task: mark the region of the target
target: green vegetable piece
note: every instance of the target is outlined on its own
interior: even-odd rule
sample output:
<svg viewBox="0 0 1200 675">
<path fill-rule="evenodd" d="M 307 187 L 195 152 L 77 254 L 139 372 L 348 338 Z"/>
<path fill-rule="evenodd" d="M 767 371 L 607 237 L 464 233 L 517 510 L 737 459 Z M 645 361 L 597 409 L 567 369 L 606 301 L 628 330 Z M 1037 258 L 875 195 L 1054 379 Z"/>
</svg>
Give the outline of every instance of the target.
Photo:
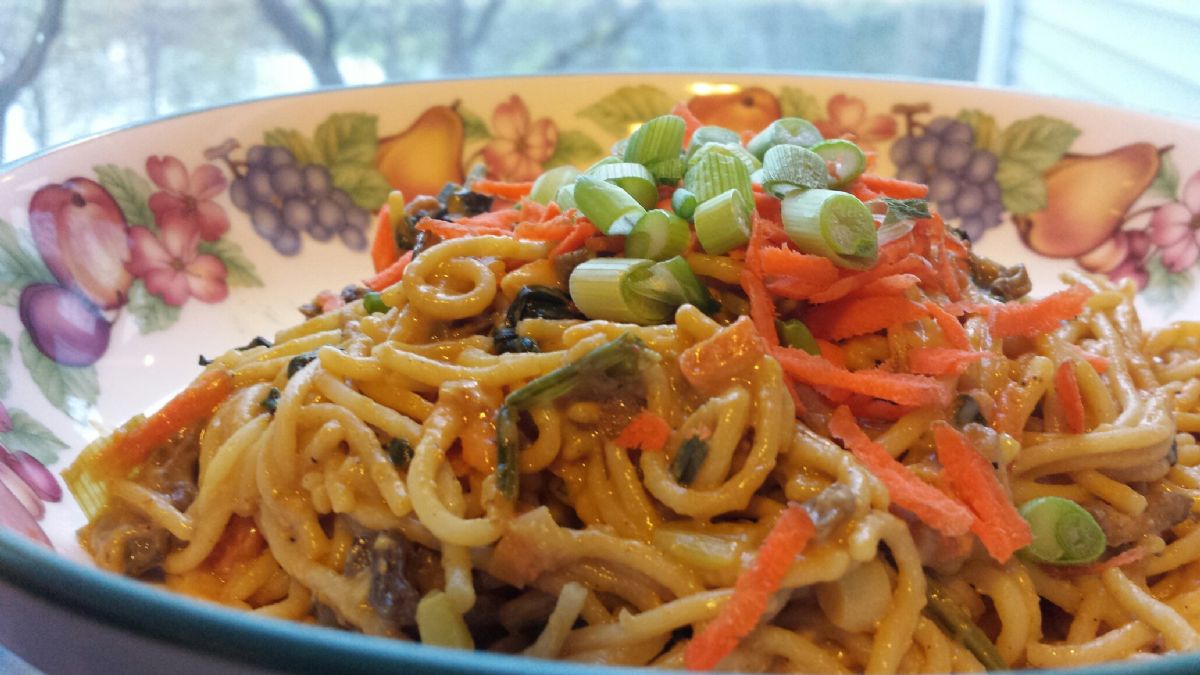
<svg viewBox="0 0 1200 675">
<path fill-rule="evenodd" d="M 529 197 L 533 201 L 543 204 L 548 204 L 555 199 L 561 189 L 565 186 L 573 183 L 580 174 L 579 170 L 569 164 L 550 169 L 539 176 L 533 184 Z"/>
<path fill-rule="evenodd" d="M 260 405 L 272 415 L 276 412 L 281 393 L 279 389 L 275 387 L 271 387 L 266 396 L 260 401 Z"/>
<path fill-rule="evenodd" d="M 1031 526 L 1033 541 L 1019 552 L 1022 556 L 1035 562 L 1059 565 L 1085 564 L 1096 561 L 1107 548 L 1106 536 L 1094 517 L 1085 509 L 1074 501 L 1054 496 L 1038 497 L 1024 504 L 1018 510 L 1020 514 Z"/>
<path fill-rule="evenodd" d="M 748 217 L 754 206 L 754 196 L 749 172 L 745 165 L 733 155 L 712 152 L 706 154 L 689 168 L 684 178 L 684 188 L 694 193 L 701 206 L 707 201 L 732 189 L 737 190 L 741 198 L 741 204 Z"/>
<path fill-rule="evenodd" d="M 820 348 L 815 338 L 805 324 L 797 318 L 785 321 L 776 320 L 776 327 L 781 341 L 786 346 L 800 349 L 812 355 L 820 356 Z"/>
<path fill-rule="evenodd" d="M 686 487 L 692 483 L 706 458 L 709 450 L 708 444 L 695 435 L 683 443 L 677 452 L 670 465 L 670 471 L 672 475 L 679 484 Z"/>
<path fill-rule="evenodd" d="M 634 162 L 648 166 L 653 163 L 678 157 L 682 150 L 686 124 L 681 117 L 674 115 L 664 115 L 647 121 L 634 131 L 624 149 L 623 156 L 625 162 Z"/>
<path fill-rule="evenodd" d="M 672 195 L 672 208 L 679 217 L 689 222 L 693 220 L 695 211 L 698 205 L 698 201 L 695 195 L 691 192 L 683 188 L 674 191 Z"/>
<path fill-rule="evenodd" d="M 786 233 L 802 252 L 825 256 L 840 267 L 851 269 L 867 269 L 875 264 L 878 253 L 878 238 L 874 219 L 868 207 L 856 197 L 845 192 L 823 189 L 793 191 L 784 197 L 781 207 L 781 214 Z"/>
<path fill-rule="evenodd" d="M 813 145 L 810 150 L 819 156 L 827 165 L 828 170 L 833 176 L 833 180 L 829 182 L 832 187 L 843 187 L 856 179 L 866 170 L 866 155 L 857 145 L 850 141 L 843 139 L 831 139 Z"/>
<path fill-rule="evenodd" d="M 702 248 L 709 254 L 720 255 L 746 244 L 751 237 L 750 214 L 740 192 L 735 189 L 731 189 L 703 202 L 697 208 L 694 215 L 696 236 Z"/>
<path fill-rule="evenodd" d="M 727 128 L 712 125 L 698 127 L 693 133 L 688 148 L 687 158 L 690 162 L 692 157 L 700 148 L 709 143 L 725 144 L 730 143 L 741 144 L 741 138 L 738 133 Z"/>
<path fill-rule="evenodd" d="M 619 187 L 630 195 L 645 209 L 653 208 L 658 200 L 658 190 L 656 178 L 646 167 L 641 164 L 629 162 L 605 163 L 588 171 L 587 175 L 605 180 Z"/>
<path fill-rule="evenodd" d="M 659 209 L 649 210 L 638 220 L 625 240 L 625 256 L 632 258 L 642 258 L 654 260 L 664 260 L 682 253 L 687 246 L 690 234 L 690 230 L 687 221 L 672 213 Z"/>
<path fill-rule="evenodd" d="M 651 269 L 651 274 L 636 281 L 633 287 L 634 292 L 674 307 L 690 303 L 708 315 L 720 310 L 720 303 L 712 297 L 709 291 L 698 279 L 685 259 L 677 255 L 669 259 L 655 264 Z"/>
<path fill-rule="evenodd" d="M 653 260 L 630 258 L 596 258 L 580 264 L 572 270 L 568 283 L 571 297 L 580 311 L 588 318 L 646 325 L 659 324 L 669 319 L 674 309 L 671 305 L 653 300 L 636 292 L 639 283 L 652 273 Z"/>
<path fill-rule="evenodd" d="M 931 617 L 953 638 L 969 650 L 987 670 L 1006 670 L 1008 666 L 1001 656 L 997 647 L 971 619 L 967 611 L 937 582 L 931 577 L 926 577 L 927 604 L 926 609 Z"/>
<path fill-rule="evenodd" d="M 363 306 L 368 314 L 381 313 L 386 313 L 390 308 L 382 299 L 380 293 L 372 291 L 367 293 L 363 297 Z"/>
<path fill-rule="evenodd" d="M 599 229 L 606 234 L 615 235 L 624 235 L 629 233 L 633 226 L 646 210 L 638 201 L 625 190 L 611 182 L 595 176 L 584 174 L 576 179 L 573 196 L 577 208 Z"/>
<path fill-rule="evenodd" d="M 287 370 L 287 378 L 290 379 L 297 373 L 310 363 L 317 358 L 317 351 L 310 351 L 298 355 L 292 358 L 289 362 Z"/>
<path fill-rule="evenodd" d="M 761 184 L 768 193 L 780 198 L 798 188 L 827 188 L 829 175 L 825 161 L 818 155 L 812 151 L 802 147 L 793 145 L 779 145 L 768 150 L 764 158 L 761 177 Z"/>
<path fill-rule="evenodd" d="M 791 117 L 785 117 L 773 122 L 747 143 L 746 147 L 755 156 L 762 159 L 770 148 L 780 145 L 796 145 L 804 147 L 810 147 L 822 141 L 823 137 L 818 129 L 808 121 L 801 118 Z"/>
<path fill-rule="evenodd" d="M 395 466 L 402 469 L 407 469 L 413 457 L 414 451 L 410 443 L 403 439 L 399 438 L 391 438 L 385 447 L 385 451 Z"/>
</svg>

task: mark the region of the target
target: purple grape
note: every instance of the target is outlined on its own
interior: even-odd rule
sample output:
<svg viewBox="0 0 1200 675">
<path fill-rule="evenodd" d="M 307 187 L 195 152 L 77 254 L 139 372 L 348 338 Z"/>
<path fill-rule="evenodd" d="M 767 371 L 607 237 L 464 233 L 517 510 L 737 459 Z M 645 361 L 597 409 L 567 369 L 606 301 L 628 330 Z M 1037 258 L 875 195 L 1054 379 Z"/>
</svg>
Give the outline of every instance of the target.
<svg viewBox="0 0 1200 675">
<path fill-rule="evenodd" d="M 294 165 L 296 161 L 292 152 L 286 148 L 278 146 L 273 146 L 268 149 L 266 166 L 272 169 L 278 169 L 284 166 Z"/>
<path fill-rule="evenodd" d="M 336 231 L 342 229 L 346 222 L 345 213 L 342 207 L 335 202 L 332 198 L 327 198 L 319 200 L 316 207 L 316 221 L 323 227 Z"/>
<path fill-rule="evenodd" d="M 945 131 L 940 134 L 943 141 L 948 144 L 956 144 L 971 145 L 974 141 L 974 132 L 968 124 L 960 121 L 954 120 L 947 125 Z"/>
<path fill-rule="evenodd" d="M 941 146 L 941 141 L 935 137 L 926 136 L 916 140 L 914 148 L 914 160 L 927 169 L 934 167 L 936 164 L 937 153 Z"/>
<path fill-rule="evenodd" d="M 305 231 L 315 240 L 321 242 L 329 241 L 335 234 L 335 230 L 323 226 L 313 219 L 308 225 Z"/>
<path fill-rule="evenodd" d="M 284 201 L 281 214 L 284 223 L 289 227 L 299 230 L 305 230 L 309 225 L 315 221 L 313 209 L 309 203 L 301 198 L 293 197 Z"/>
<path fill-rule="evenodd" d="M 936 163 L 939 170 L 953 172 L 958 172 L 968 165 L 972 158 L 972 149 L 970 145 L 943 143 L 936 156 Z"/>
<path fill-rule="evenodd" d="M 237 177 L 232 181 L 229 191 L 230 198 L 236 208 L 247 213 L 251 205 L 251 201 L 248 191 L 245 177 Z"/>
<path fill-rule="evenodd" d="M 910 164 L 913 158 L 915 145 L 915 139 L 910 136 L 905 136 L 896 140 L 891 147 L 890 154 L 892 161 L 898 166 L 902 166 Z"/>
<path fill-rule="evenodd" d="M 293 165 L 286 165 L 278 168 L 270 175 L 271 185 L 276 195 L 283 198 L 304 196 L 304 182 L 299 168 Z"/>
<path fill-rule="evenodd" d="M 984 192 L 980 186 L 972 184 L 962 184 L 954 200 L 955 209 L 959 215 L 964 217 L 976 214 L 981 210 L 985 203 Z"/>
<path fill-rule="evenodd" d="M 976 183 L 982 183 L 993 177 L 996 171 L 998 162 L 996 156 L 991 152 L 984 150 L 975 150 L 971 155 L 969 162 L 966 166 L 964 173 L 965 178 L 970 181 Z"/>
<path fill-rule="evenodd" d="M 262 203 L 271 203 L 275 198 L 275 193 L 271 183 L 271 175 L 268 170 L 261 168 L 251 168 L 247 173 L 245 177 L 247 193 L 253 202 Z"/>
<path fill-rule="evenodd" d="M 63 495 L 62 489 L 52 473 L 34 457 L 22 451 L 10 452 L 0 444 L 0 458 L 42 501 L 57 502 L 61 500 Z"/>
<path fill-rule="evenodd" d="M 341 190 L 334 190 L 331 197 L 335 203 L 336 203 L 345 210 L 349 210 L 356 207 L 353 201 L 347 193 Z"/>
<path fill-rule="evenodd" d="M 937 203 L 947 202 L 953 199 L 958 190 L 958 183 L 953 176 L 946 174 L 937 174 L 929 182 L 929 193 L 928 198 Z"/>
<path fill-rule="evenodd" d="M 268 203 L 258 203 L 252 208 L 250 213 L 252 226 L 257 234 L 265 239 L 273 241 L 280 229 L 284 227 L 279 209 Z"/>
<path fill-rule="evenodd" d="M 351 227 L 346 227 L 339 231 L 338 233 L 344 245 L 354 251 L 361 251 L 366 249 L 367 245 L 367 240 L 365 235 L 362 230 Z"/>
<path fill-rule="evenodd" d="M 269 153 L 269 148 L 262 145 L 251 146 L 247 151 L 246 160 L 248 167 L 266 167 Z"/>
<path fill-rule="evenodd" d="M 925 135 L 931 137 L 940 136 L 945 133 L 953 122 L 952 118 L 944 117 L 933 118 L 925 127 Z"/>
<path fill-rule="evenodd" d="M 971 241 L 977 241 L 983 234 L 986 229 L 983 217 L 977 214 L 967 216 L 963 217 L 960 221 L 959 227 L 965 232 Z"/>
<path fill-rule="evenodd" d="M 52 283 L 38 283 L 26 286 L 21 292 L 19 302 L 19 316 L 37 349 L 48 358 L 61 365 L 79 367 L 91 365 L 105 353 L 110 339 L 111 325 L 93 304 L 66 288 Z"/>
<path fill-rule="evenodd" d="M 281 254 L 287 256 L 295 255 L 301 249 L 301 241 L 299 231 L 290 227 L 283 226 L 278 229 L 275 235 L 270 241 L 275 250 Z"/>
<path fill-rule="evenodd" d="M 328 194 L 331 188 L 331 179 L 328 170 L 323 166 L 316 164 L 311 164 L 306 166 L 302 169 L 302 173 L 305 187 L 306 195 L 310 197 L 317 198 L 322 197 Z"/>
<path fill-rule="evenodd" d="M 346 219 L 348 227 L 360 230 L 365 230 L 370 224 L 370 215 L 364 210 L 356 207 L 346 210 Z"/>
<path fill-rule="evenodd" d="M 910 164 L 898 167 L 897 178 L 907 181 L 921 183 L 927 183 L 928 181 L 925 170 L 919 164 Z"/>
</svg>

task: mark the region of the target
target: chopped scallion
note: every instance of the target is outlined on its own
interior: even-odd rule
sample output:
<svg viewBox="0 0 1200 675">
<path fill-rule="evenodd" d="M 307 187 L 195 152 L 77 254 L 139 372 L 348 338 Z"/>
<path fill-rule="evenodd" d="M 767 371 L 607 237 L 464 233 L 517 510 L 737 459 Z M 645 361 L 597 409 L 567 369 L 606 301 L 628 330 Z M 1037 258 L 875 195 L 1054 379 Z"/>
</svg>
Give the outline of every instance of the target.
<svg viewBox="0 0 1200 675">
<path fill-rule="evenodd" d="M 699 127 L 694 131 L 689 143 L 687 157 L 688 161 L 704 145 L 708 143 L 741 143 L 741 136 L 736 132 L 724 127 L 708 125 Z"/>
<path fill-rule="evenodd" d="M 655 209 L 646 212 L 633 227 L 625 241 L 625 256 L 632 258 L 642 258 L 654 260 L 663 260 L 681 254 L 687 246 L 690 232 L 687 221 L 672 213 L 659 209 Z"/>
<path fill-rule="evenodd" d="M 746 150 L 739 142 L 725 143 L 714 143 L 710 142 L 703 145 L 687 159 L 687 164 L 689 168 L 709 154 L 722 154 L 736 158 L 746 166 L 748 172 L 752 173 L 763 166 L 759 159 Z"/>
<path fill-rule="evenodd" d="M 649 166 L 656 162 L 669 159 L 678 158 L 682 150 L 686 124 L 681 117 L 674 115 L 665 115 L 646 121 L 631 135 L 624 150 L 623 157 L 625 162 L 633 162 Z"/>
<path fill-rule="evenodd" d="M 1094 517 L 1085 509 L 1074 501 L 1056 496 L 1045 496 L 1028 501 L 1019 508 L 1019 513 L 1030 525 L 1033 537 L 1032 542 L 1019 551 L 1023 556 L 1036 562 L 1061 565 L 1084 564 L 1095 561 L 1107 548 L 1106 536 Z"/>
<path fill-rule="evenodd" d="M 617 235 L 629 234 L 634 224 L 645 214 L 645 208 L 630 194 L 616 185 L 603 179 L 585 174 L 575 180 L 573 195 L 576 206 L 596 227 L 606 234 Z"/>
<path fill-rule="evenodd" d="M 833 187 L 841 187 L 855 180 L 866 170 L 866 154 L 854 143 L 844 139 L 832 139 L 823 141 L 812 146 L 810 150 L 820 156 L 827 164 L 829 172 L 833 177 L 829 184 Z"/>
<path fill-rule="evenodd" d="M 682 179 L 686 171 L 686 164 L 682 157 L 673 158 L 662 160 L 652 163 L 647 167 L 660 185 L 675 185 Z"/>
<path fill-rule="evenodd" d="M 698 204 L 696 196 L 691 192 L 683 188 L 675 190 L 672 196 L 672 208 L 679 217 L 687 221 L 691 222 Z"/>
<path fill-rule="evenodd" d="M 754 198 L 749 173 L 745 165 L 733 155 L 711 152 L 705 154 L 702 158 L 689 168 L 684 178 L 684 187 L 695 195 L 699 202 L 703 203 L 731 189 L 737 190 L 741 197 L 740 204 L 748 216 L 754 204 Z"/>
<path fill-rule="evenodd" d="M 543 204 L 547 204 L 554 200 L 562 188 L 573 183 L 580 173 L 573 165 L 563 165 L 549 170 L 541 174 L 534 182 L 529 197 L 533 201 Z"/>
<path fill-rule="evenodd" d="M 410 443 L 401 438 L 391 438 L 385 447 L 385 451 L 395 466 L 402 469 L 407 469 L 412 459 L 414 451 Z"/>
<path fill-rule="evenodd" d="M 804 147 L 810 147 L 822 141 L 823 137 L 818 129 L 805 119 L 794 117 L 784 117 L 773 122 L 760 132 L 746 144 L 747 149 L 755 156 L 762 159 L 770 148 L 779 145 L 796 145 Z"/>
<path fill-rule="evenodd" d="M 367 293 L 363 297 L 363 308 L 368 314 L 381 313 L 386 313 L 390 308 L 382 299 L 380 293 L 372 291 Z"/>
<path fill-rule="evenodd" d="M 317 358 L 317 351 L 309 351 L 293 357 L 289 362 L 287 369 L 287 378 L 289 379 Z"/>
<path fill-rule="evenodd" d="M 686 487 L 692 483 L 705 460 L 709 450 L 709 445 L 698 437 L 694 436 L 681 444 L 670 465 L 670 471 L 672 475 L 679 484 Z"/>
<path fill-rule="evenodd" d="M 655 264 L 651 270 L 651 275 L 634 283 L 634 291 L 649 298 L 677 307 L 684 304 L 691 304 L 706 313 L 710 314 L 720 309 L 720 303 L 714 299 L 705 286 L 700 282 L 685 259 L 677 255 L 667 260 Z"/>
<path fill-rule="evenodd" d="M 748 242 L 750 237 L 749 211 L 745 207 L 741 193 L 736 189 L 731 189 L 703 202 L 696 208 L 694 216 L 696 236 L 701 246 L 708 254 L 721 255 Z"/>
<path fill-rule="evenodd" d="M 588 318 L 646 325 L 660 324 L 669 318 L 674 308 L 668 304 L 654 300 L 636 292 L 637 285 L 652 274 L 653 261 L 629 258 L 595 258 L 578 265 L 572 272 L 569 279 L 570 294 L 576 305 Z"/>
<path fill-rule="evenodd" d="M 560 187 L 553 201 L 558 204 L 561 209 L 565 210 L 577 207 L 574 194 L 575 188 L 575 183 L 574 182 Z"/>
<path fill-rule="evenodd" d="M 802 252 L 825 256 L 839 266 L 850 269 L 867 269 L 875 264 L 878 253 L 877 233 L 874 219 L 868 207 L 861 201 L 848 193 L 824 189 L 795 190 L 783 198 L 781 213 L 786 233 Z"/>
<path fill-rule="evenodd" d="M 647 209 L 652 208 L 657 203 L 658 197 L 657 183 L 653 174 L 643 165 L 630 162 L 616 162 L 603 164 L 587 171 L 587 175 L 605 180 L 621 188 L 635 199 L 642 207 Z"/>
<path fill-rule="evenodd" d="M 803 322 L 797 319 L 793 319 L 785 321 L 776 320 L 776 328 L 782 343 L 786 346 L 800 349 L 812 355 L 820 355 L 820 348 L 814 336 Z"/>
<path fill-rule="evenodd" d="M 1008 665 L 1003 659 L 997 647 L 971 618 L 966 609 L 950 595 L 948 591 L 928 575 L 926 579 L 927 610 L 934 620 L 953 638 L 969 650 L 986 670 L 1008 670 Z"/>
<path fill-rule="evenodd" d="M 812 151 L 796 145 L 779 145 L 769 149 L 765 155 L 762 170 L 762 187 L 769 193 L 780 198 L 798 188 L 808 189 L 828 187 L 828 171 L 825 161 L 818 155 Z"/>
</svg>

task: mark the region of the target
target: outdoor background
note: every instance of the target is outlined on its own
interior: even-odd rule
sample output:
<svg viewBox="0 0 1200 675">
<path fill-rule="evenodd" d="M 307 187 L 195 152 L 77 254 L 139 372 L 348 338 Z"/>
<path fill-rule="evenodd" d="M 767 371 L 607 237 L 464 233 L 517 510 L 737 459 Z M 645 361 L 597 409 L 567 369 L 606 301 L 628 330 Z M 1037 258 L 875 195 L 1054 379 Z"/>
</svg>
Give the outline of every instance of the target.
<svg viewBox="0 0 1200 675">
<path fill-rule="evenodd" d="M 472 75 L 614 70 L 718 70 L 827 72 L 945 79 L 1007 86 L 1196 118 L 1200 111 L 1200 4 L 1189 0 L 240 0 L 0 0 L 0 162 L 10 161 L 80 136 L 153 117 L 239 100 L 328 86 Z"/>
</svg>

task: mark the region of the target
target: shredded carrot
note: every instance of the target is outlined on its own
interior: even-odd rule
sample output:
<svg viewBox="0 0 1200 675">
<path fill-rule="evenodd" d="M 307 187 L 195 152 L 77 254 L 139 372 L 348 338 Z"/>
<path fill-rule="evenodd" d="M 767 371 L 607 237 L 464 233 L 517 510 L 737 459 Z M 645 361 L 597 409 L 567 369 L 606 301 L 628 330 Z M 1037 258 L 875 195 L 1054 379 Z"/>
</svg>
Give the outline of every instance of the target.
<svg viewBox="0 0 1200 675">
<path fill-rule="evenodd" d="M 888 275 L 863 285 L 857 290 L 851 293 L 849 297 L 888 296 L 900 296 L 910 289 L 916 287 L 921 281 L 917 275 L 904 273 Z"/>
<path fill-rule="evenodd" d="M 496 429 L 492 421 L 494 414 L 476 416 L 463 426 L 460 436 L 463 461 L 472 469 L 483 474 L 490 474 L 495 470 L 498 453 L 495 440 L 496 436 Z"/>
<path fill-rule="evenodd" d="M 487 212 L 464 218 L 460 218 L 454 222 L 465 227 L 500 228 L 510 230 L 515 223 L 525 219 L 537 219 L 541 214 L 541 205 L 534 202 L 529 202 L 535 206 L 523 209 L 509 208 Z M 531 215 L 531 208 L 537 210 L 535 215 Z"/>
<path fill-rule="evenodd" d="M 205 371 L 190 385 L 170 400 L 159 410 L 139 424 L 126 426 L 114 434 L 114 441 L 104 446 L 95 462 L 103 466 L 105 475 L 123 476 L 147 459 L 153 451 L 165 444 L 178 432 L 204 420 L 212 414 L 213 410 L 233 392 L 233 378 L 228 372 L 220 368 L 212 367 Z"/>
<path fill-rule="evenodd" d="M 691 138 L 696 129 L 703 126 L 703 122 L 692 112 L 685 101 L 680 101 L 675 104 L 670 113 L 681 117 L 685 123 L 684 146 L 687 147 L 690 143 Z"/>
<path fill-rule="evenodd" d="M 922 480 L 889 454 L 883 446 L 870 439 L 857 423 L 848 407 L 840 405 L 829 420 L 829 430 L 887 489 L 892 501 L 911 512 L 928 525 L 947 536 L 958 536 L 968 532 L 974 519 L 966 506 Z"/>
<path fill-rule="evenodd" d="M 868 202 L 879 198 L 880 194 L 868 187 L 860 177 L 846 186 L 846 190 L 863 202 Z"/>
<path fill-rule="evenodd" d="M 867 397 L 859 394 L 853 394 L 845 402 L 855 417 L 895 422 L 916 409 L 910 406 L 901 406 L 889 401 Z"/>
<path fill-rule="evenodd" d="M 971 364 L 986 356 L 987 352 L 938 347 L 919 347 L 910 349 L 907 353 L 909 371 L 916 374 L 940 376 L 941 375 L 959 375 Z"/>
<path fill-rule="evenodd" d="M 839 279 L 826 289 L 809 299 L 814 303 L 826 303 L 846 297 L 859 289 L 883 278 L 900 274 L 913 274 L 927 284 L 933 284 L 936 274 L 930 263 L 918 255 L 909 253 L 893 261 L 881 262 L 868 271 L 850 274 Z"/>
<path fill-rule="evenodd" d="M 798 349 L 776 346 L 769 351 L 780 363 L 784 370 L 795 379 L 808 384 L 831 386 L 909 406 L 949 406 L 952 393 L 946 385 L 932 378 L 904 373 L 896 373 L 875 369 L 852 371 L 837 366 L 821 357 L 812 355 Z"/>
<path fill-rule="evenodd" d="M 629 449 L 637 448 L 643 451 L 658 451 L 663 449 L 671 433 L 671 427 L 666 420 L 648 409 L 644 409 L 630 421 L 614 441 L 618 446 Z"/>
<path fill-rule="evenodd" d="M 533 181 L 523 182 L 509 182 L 486 179 L 477 179 L 471 185 L 472 191 L 514 201 L 518 200 L 530 194 L 533 187 Z"/>
<path fill-rule="evenodd" d="M 969 350 L 971 346 L 965 329 L 956 317 L 945 308 L 936 302 L 929 301 L 923 304 L 925 309 L 938 325 L 947 343 L 953 348 L 963 350 Z"/>
<path fill-rule="evenodd" d="M 561 215 L 548 220 L 536 221 L 523 221 L 517 224 L 513 231 L 513 236 L 519 239 L 543 241 L 562 241 L 576 229 L 569 217 Z"/>
<path fill-rule="evenodd" d="M 233 514 L 220 538 L 207 558 L 210 568 L 222 575 L 228 574 L 237 564 L 254 559 L 261 551 L 265 542 L 258 530 L 254 519 Z"/>
<path fill-rule="evenodd" d="M 762 279 L 747 265 L 742 271 L 739 278 L 741 287 L 746 294 L 750 307 L 750 315 L 759 335 L 768 346 L 777 347 L 780 343 L 775 323 L 777 317 L 774 302 L 763 283 Z"/>
<path fill-rule="evenodd" d="M 1017 511 L 999 481 L 991 463 L 974 448 L 963 434 L 945 422 L 937 421 L 933 426 L 937 455 L 949 479 L 955 494 L 968 505 L 976 517 L 971 529 L 979 538 L 990 555 L 999 562 L 1004 563 L 1018 550 L 1032 542 L 1032 533 L 1028 523 Z"/>
<path fill-rule="evenodd" d="M 584 246 L 585 242 L 595 235 L 599 234 L 599 230 L 586 218 L 579 217 L 575 221 L 573 230 L 559 242 L 557 246 L 550 252 L 549 257 L 554 259 L 564 254 L 572 252 Z"/>
<path fill-rule="evenodd" d="M 760 270 L 763 275 L 801 280 L 820 287 L 824 287 L 834 282 L 838 277 L 838 269 L 829 259 L 823 256 L 805 254 L 785 247 L 765 246 L 759 253 Z"/>
<path fill-rule="evenodd" d="M 988 317 L 992 336 L 999 338 L 1017 336 L 1033 337 L 1055 330 L 1062 321 L 1072 319 L 1081 313 L 1086 302 L 1092 293 L 1087 287 L 1077 284 L 1038 300 L 1027 302 L 1014 301 L 998 305 L 989 305 L 975 308 Z"/>
<path fill-rule="evenodd" d="M 375 273 L 378 272 L 394 262 L 401 255 L 395 239 L 395 233 L 391 224 L 390 209 L 385 203 L 378 214 L 375 232 L 370 252 Z"/>
<path fill-rule="evenodd" d="M 1123 567 L 1134 564 L 1145 558 L 1148 553 L 1144 546 L 1134 546 L 1104 561 L 1083 565 L 1040 565 L 1041 569 L 1052 576 L 1062 578 L 1070 578 L 1082 576 L 1093 576 L 1101 574 L 1108 569 Z"/>
<path fill-rule="evenodd" d="M 1086 361 L 1095 369 L 1098 374 L 1104 374 L 1109 368 L 1111 364 L 1108 358 L 1088 352 L 1078 345 L 1071 343 L 1064 343 L 1066 348 L 1074 354 L 1076 358 Z"/>
<path fill-rule="evenodd" d="M 398 282 L 402 279 L 404 271 L 413 258 L 413 254 L 412 250 L 408 250 L 393 263 L 373 276 L 363 281 L 365 286 L 375 291 L 381 291 L 390 286 Z"/>
<path fill-rule="evenodd" d="M 688 670 L 710 670 L 737 647 L 738 643 L 756 627 L 766 609 L 771 596 L 778 590 L 795 559 L 802 553 L 815 534 L 815 526 L 802 506 L 790 502 L 763 541 L 752 564 L 739 575 L 732 594 L 717 616 L 690 641 L 685 650 L 684 663 Z"/>
<path fill-rule="evenodd" d="M 764 219 L 777 222 L 781 219 L 781 200 L 771 195 L 756 190 L 754 193 L 755 205 L 755 209 L 758 216 Z"/>
<path fill-rule="evenodd" d="M 806 300 L 828 286 L 819 282 L 806 279 L 790 277 L 783 278 L 769 278 L 764 282 L 767 289 L 772 295 L 795 300 Z"/>
<path fill-rule="evenodd" d="M 732 324 L 721 329 L 711 336 L 693 345 L 682 352 L 678 359 L 680 370 L 689 383 L 698 389 L 707 390 L 726 385 L 730 379 L 753 369 L 765 353 L 756 325 L 750 318 L 743 316 Z"/>
<path fill-rule="evenodd" d="M 453 222 L 424 217 L 415 225 L 416 229 L 432 233 L 443 239 L 452 239 L 464 237 L 493 235 L 504 236 L 511 236 L 513 232 L 512 228 L 503 226 L 496 226 L 477 223 L 466 223 L 467 219 Z"/>
<path fill-rule="evenodd" d="M 812 307 L 804 317 L 805 323 L 815 336 L 822 337 L 835 341 L 872 333 L 896 325 L 919 320 L 926 317 L 927 313 L 923 306 L 900 296 L 871 296 L 867 297 L 846 299 Z"/>
<path fill-rule="evenodd" d="M 1069 360 L 1063 362 L 1057 370 L 1055 378 L 1055 389 L 1062 406 L 1068 429 L 1073 433 L 1080 434 L 1086 430 L 1086 417 L 1084 403 L 1076 373 L 1076 365 L 1074 361 Z"/>
<path fill-rule="evenodd" d="M 885 177 L 874 174 L 863 173 L 857 181 L 867 188 L 888 197 L 896 199 L 925 198 L 928 193 L 928 186 L 920 183 Z"/>
<path fill-rule="evenodd" d="M 621 235 L 601 235 L 591 237 L 584 242 L 587 249 L 596 253 L 619 253 L 623 252 L 625 245 L 625 236 Z"/>
</svg>

